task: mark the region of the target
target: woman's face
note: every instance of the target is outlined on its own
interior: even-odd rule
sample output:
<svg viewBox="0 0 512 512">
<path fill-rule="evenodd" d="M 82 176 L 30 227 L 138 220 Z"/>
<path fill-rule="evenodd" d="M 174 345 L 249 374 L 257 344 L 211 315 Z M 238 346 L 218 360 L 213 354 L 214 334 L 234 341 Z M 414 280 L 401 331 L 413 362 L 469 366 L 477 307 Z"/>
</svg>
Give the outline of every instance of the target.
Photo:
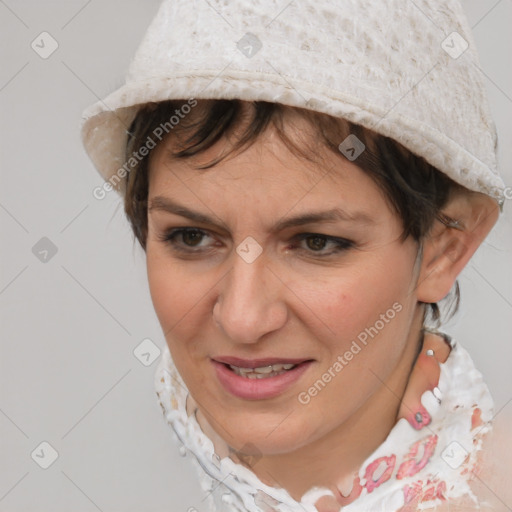
<svg viewBox="0 0 512 512">
<path fill-rule="evenodd" d="M 193 166 L 210 161 L 228 142 L 222 141 L 201 155 L 183 160 L 173 160 L 168 151 L 173 143 L 171 139 L 157 147 L 151 156 L 148 218 L 147 267 L 152 300 L 176 366 L 200 408 L 220 436 L 238 450 L 248 442 L 267 454 L 288 452 L 318 440 L 343 427 L 375 396 L 387 397 L 398 407 L 393 391 L 410 371 L 411 331 L 418 300 L 415 292 L 417 244 L 410 239 L 400 241 L 402 224 L 375 183 L 355 163 L 325 151 L 325 163 L 315 165 L 291 154 L 271 127 L 249 149 L 207 170 L 196 170 Z M 243 368 L 257 368 L 261 379 Z"/>
</svg>

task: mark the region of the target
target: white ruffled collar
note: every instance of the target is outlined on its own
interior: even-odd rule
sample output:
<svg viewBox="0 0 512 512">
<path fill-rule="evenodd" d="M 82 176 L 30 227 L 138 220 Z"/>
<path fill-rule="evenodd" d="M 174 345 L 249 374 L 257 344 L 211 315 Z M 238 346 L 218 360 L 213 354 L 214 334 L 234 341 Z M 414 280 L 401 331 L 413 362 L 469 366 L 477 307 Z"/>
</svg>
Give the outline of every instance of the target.
<svg viewBox="0 0 512 512">
<path fill-rule="evenodd" d="M 420 400 L 431 416 L 431 423 L 420 430 L 414 429 L 405 418 L 399 419 L 384 441 L 362 464 L 359 473 L 360 484 L 363 488 L 359 497 L 352 503 L 343 507 L 343 512 L 395 512 L 411 501 L 418 500 L 417 509 L 432 507 L 447 499 L 469 496 L 477 503 L 468 482 L 477 463 L 477 456 L 482 444 L 483 436 L 490 431 L 493 412 L 493 401 L 480 372 L 476 369 L 470 356 L 460 344 L 450 339 L 452 349 L 445 363 L 440 364 L 441 372 L 436 392 L 425 391 Z M 235 462 L 221 449 L 216 454 L 213 441 L 204 433 L 195 416 L 196 406 L 174 364 L 166 345 L 155 373 L 155 389 L 165 418 L 178 440 L 182 454 L 191 453 L 199 471 L 201 487 L 207 494 L 210 510 L 221 512 L 317 512 L 314 504 L 322 495 L 331 493 L 327 489 L 313 488 L 304 495 L 300 502 L 293 499 L 286 490 L 267 486 L 247 467 Z M 473 427 L 473 420 L 480 416 L 481 425 Z"/>
</svg>

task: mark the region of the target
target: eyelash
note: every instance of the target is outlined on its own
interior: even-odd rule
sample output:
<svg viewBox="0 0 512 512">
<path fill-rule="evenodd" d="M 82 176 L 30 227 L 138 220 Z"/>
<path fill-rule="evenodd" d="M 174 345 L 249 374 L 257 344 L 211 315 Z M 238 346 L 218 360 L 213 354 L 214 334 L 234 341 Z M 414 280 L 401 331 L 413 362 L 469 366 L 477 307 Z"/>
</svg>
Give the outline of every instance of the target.
<svg viewBox="0 0 512 512">
<path fill-rule="evenodd" d="M 318 233 L 301 233 L 291 238 L 294 243 L 301 242 L 306 239 L 316 237 L 335 244 L 336 247 L 331 251 L 327 253 L 321 253 L 322 249 L 318 252 L 311 249 L 298 249 L 309 253 L 315 257 L 325 258 L 347 250 L 354 247 L 354 243 L 347 239 L 335 237 Z M 207 231 L 197 228 L 176 228 L 164 233 L 158 237 L 161 241 L 170 246 L 172 250 L 190 255 L 202 253 L 207 251 L 200 249 L 195 249 L 190 246 L 183 247 L 179 246 L 175 239 L 179 236 L 188 233 L 196 233 L 209 236 Z"/>
</svg>

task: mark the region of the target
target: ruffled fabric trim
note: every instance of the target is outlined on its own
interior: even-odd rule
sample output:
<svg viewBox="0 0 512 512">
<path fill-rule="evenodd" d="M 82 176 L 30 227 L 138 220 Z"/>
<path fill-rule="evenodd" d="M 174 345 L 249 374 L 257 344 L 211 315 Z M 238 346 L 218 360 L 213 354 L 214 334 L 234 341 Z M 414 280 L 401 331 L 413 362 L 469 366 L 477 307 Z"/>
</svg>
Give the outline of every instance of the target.
<svg viewBox="0 0 512 512">
<path fill-rule="evenodd" d="M 487 386 L 468 353 L 458 342 L 450 340 L 452 349 L 445 363 L 440 363 L 441 371 L 437 390 L 423 392 L 421 402 L 431 416 L 431 422 L 418 431 L 404 418 L 399 419 L 385 440 L 362 464 L 359 473 L 360 495 L 356 500 L 343 508 L 343 512 L 393 512 L 401 510 L 419 510 L 436 506 L 444 501 L 468 496 L 477 504 L 477 499 L 472 492 L 469 484 L 473 471 L 478 468 L 478 453 L 481 449 L 484 435 L 491 431 L 494 404 Z M 214 443 L 203 431 L 197 420 L 188 390 L 173 362 L 166 345 L 155 373 L 155 390 L 165 418 L 180 445 L 181 454 L 191 453 L 199 471 L 201 487 L 206 492 L 211 512 L 317 512 L 314 503 L 323 495 L 332 494 L 327 488 L 312 488 L 297 502 L 283 489 L 271 487 L 260 481 L 253 471 L 227 457 L 221 457 L 215 451 Z M 187 414 L 187 397 L 189 406 Z"/>
</svg>

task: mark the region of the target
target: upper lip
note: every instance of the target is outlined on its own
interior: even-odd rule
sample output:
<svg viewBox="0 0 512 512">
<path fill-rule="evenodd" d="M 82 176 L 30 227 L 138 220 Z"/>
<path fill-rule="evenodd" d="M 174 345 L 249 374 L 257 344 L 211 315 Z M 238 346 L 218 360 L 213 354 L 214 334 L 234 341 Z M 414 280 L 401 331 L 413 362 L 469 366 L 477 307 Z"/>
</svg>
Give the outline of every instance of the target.
<svg viewBox="0 0 512 512">
<path fill-rule="evenodd" d="M 299 364 L 311 360 L 306 358 L 282 358 L 272 357 L 266 358 L 246 359 L 229 356 L 220 356 L 212 358 L 212 359 L 218 362 L 243 368 L 254 368 L 268 366 L 276 364 Z"/>
</svg>

